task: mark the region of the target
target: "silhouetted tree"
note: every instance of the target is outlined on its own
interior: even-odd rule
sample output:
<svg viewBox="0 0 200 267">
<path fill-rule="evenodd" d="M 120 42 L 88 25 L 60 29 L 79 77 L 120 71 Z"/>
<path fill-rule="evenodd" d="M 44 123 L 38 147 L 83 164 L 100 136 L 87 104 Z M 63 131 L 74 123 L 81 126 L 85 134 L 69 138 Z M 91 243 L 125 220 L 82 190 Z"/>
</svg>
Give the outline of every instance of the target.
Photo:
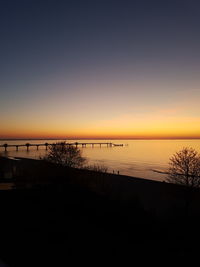
<svg viewBox="0 0 200 267">
<path fill-rule="evenodd" d="M 80 149 L 72 145 L 66 144 L 66 142 L 59 142 L 48 146 L 48 154 L 43 159 L 54 163 L 64 165 L 62 166 L 74 167 L 79 168 L 83 166 L 86 161 L 87 160 L 83 157 L 81 152 Z"/>
<path fill-rule="evenodd" d="M 184 148 L 178 152 L 175 153 L 170 159 L 169 166 L 170 164 L 167 181 L 173 183 L 184 185 L 190 187 L 200 187 L 200 156 L 198 152 L 195 149 L 191 148 Z"/>
</svg>

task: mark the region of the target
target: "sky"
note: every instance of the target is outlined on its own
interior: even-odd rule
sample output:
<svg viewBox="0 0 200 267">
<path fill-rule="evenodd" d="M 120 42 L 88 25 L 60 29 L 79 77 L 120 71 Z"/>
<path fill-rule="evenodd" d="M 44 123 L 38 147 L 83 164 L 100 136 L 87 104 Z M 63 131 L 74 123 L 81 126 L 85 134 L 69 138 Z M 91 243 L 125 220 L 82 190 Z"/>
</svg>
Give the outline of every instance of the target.
<svg viewBox="0 0 200 267">
<path fill-rule="evenodd" d="M 0 138 L 180 138 L 200 138 L 200 2 L 192 0 L 161 0 L 157 1 L 151 0 L 119 0 L 66 1 L 56 0 L 26 0 L 22 1 L 0 0 Z"/>
</svg>

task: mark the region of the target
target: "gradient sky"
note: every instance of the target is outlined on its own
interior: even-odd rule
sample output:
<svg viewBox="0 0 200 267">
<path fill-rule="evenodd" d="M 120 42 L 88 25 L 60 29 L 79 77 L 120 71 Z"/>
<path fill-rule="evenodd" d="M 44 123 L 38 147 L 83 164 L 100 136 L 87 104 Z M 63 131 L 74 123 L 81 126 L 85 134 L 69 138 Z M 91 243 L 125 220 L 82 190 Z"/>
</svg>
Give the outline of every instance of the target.
<svg viewBox="0 0 200 267">
<path fill-rule="evenodd" d="M 200 138 L 200 2 L 191 0 L 185 1 L 170 0 L 106 1 L 102 0 L 96 1 L 77 0 L 68 1 L 20 0 L 14 1 L 2 0 L 0 4 L 0 138 L 69 138 L 192 138 Z"/>
</svg>

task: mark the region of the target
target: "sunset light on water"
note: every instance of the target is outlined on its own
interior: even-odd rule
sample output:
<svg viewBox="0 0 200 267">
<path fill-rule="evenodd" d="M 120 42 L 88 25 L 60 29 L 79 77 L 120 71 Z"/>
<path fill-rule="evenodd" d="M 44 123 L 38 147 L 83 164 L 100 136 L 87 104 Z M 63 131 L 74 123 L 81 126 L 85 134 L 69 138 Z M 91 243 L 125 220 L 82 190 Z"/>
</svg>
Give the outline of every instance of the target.
<svg viewBox="0 0 200 267">
<path fill-rule="evenodd" d="M 122 140 L 107 140 L 109 139 L 101 140 L 96 139 L 94 140 L 86 139 L 88 140 L 67 140 L 67 142 L 72 143 L 76 141 L 82 143 L 93 143 L 110 142 L 114 144 L 123 144 L 123 146 L 116 146 L 108 147 L 105 145 L 100 146 L 98 145 L 89 145 L 83 148 L 80 146 L 83 156 L 87 158 L 87 164 L 95 164 L 102 165 L 108 168 L 108 172 L 113 173 L 113 172 L 131 176 L 155 180 L 162 181 L 166 180 L 166 175 L 158 172 L 167 172 L 168 168 L 169 159 L 173 153 L 185 147 L 192 147 L 200 152 L 200 140 Z M 27 151 L 26 147 L 20 147 L 17 152 L 15 147 L 8 148 L 7 152 L 4 152 L 4 148 L 0 148 L 0 154 L 12 157 L 18 157 L 38 159 L 46 154 L 47 152 L 44 146 L 38 149 L 35 147 L 30 147 L 29 151 Z M 0 146 L 5 143 L 13 145 L 20 144 L 24 145 L 28 142 L 32 144 L 40 144 L 48 142 L 49 144 L 59 142 L 59 140 L 15 140 L 11 141 L 5 140 L 0 140 Z"/>
</svg>

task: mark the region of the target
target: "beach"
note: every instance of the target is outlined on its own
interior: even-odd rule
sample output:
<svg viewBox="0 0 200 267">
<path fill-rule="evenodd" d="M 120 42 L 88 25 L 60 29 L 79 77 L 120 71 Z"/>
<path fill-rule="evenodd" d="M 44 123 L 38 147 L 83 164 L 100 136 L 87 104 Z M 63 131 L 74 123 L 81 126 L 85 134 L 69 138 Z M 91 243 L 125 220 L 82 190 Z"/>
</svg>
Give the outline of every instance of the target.
<svg viewBox="0 0 200 267">
<path fill-rule="evenodd" d="M 0 258 L 10 266 L 44 266 L 64 264 L 85 262 L 94 263 L 98 258 L 100 262 L 108 261 L 129 260 L 139 260 L 145 254 L 149 261 L 155 262 L 154 252 L 158 253 L 161 258 L 167 254 L 169 260 L 173 257 L 183 257 L 187 251 L 188 256 L 196 250 L 192 244 L 200 237 L 194 228 L 200 223 L 200 211 L 199 207 L 200 193 L 198 189 L 193 189 L 189 213 L 185 208 L 185 195 L 187 191 L 185 187 L 161 182 L 127 176 L 64 167 L 38 160 L 22 159 L 14 163 L 15 168 L 15 186 L 13 190 L 0 191 L 1 211 L 2 220 L 0 222 L 0 226 L 3 231 L 1 235 Z"/>
</svg>

